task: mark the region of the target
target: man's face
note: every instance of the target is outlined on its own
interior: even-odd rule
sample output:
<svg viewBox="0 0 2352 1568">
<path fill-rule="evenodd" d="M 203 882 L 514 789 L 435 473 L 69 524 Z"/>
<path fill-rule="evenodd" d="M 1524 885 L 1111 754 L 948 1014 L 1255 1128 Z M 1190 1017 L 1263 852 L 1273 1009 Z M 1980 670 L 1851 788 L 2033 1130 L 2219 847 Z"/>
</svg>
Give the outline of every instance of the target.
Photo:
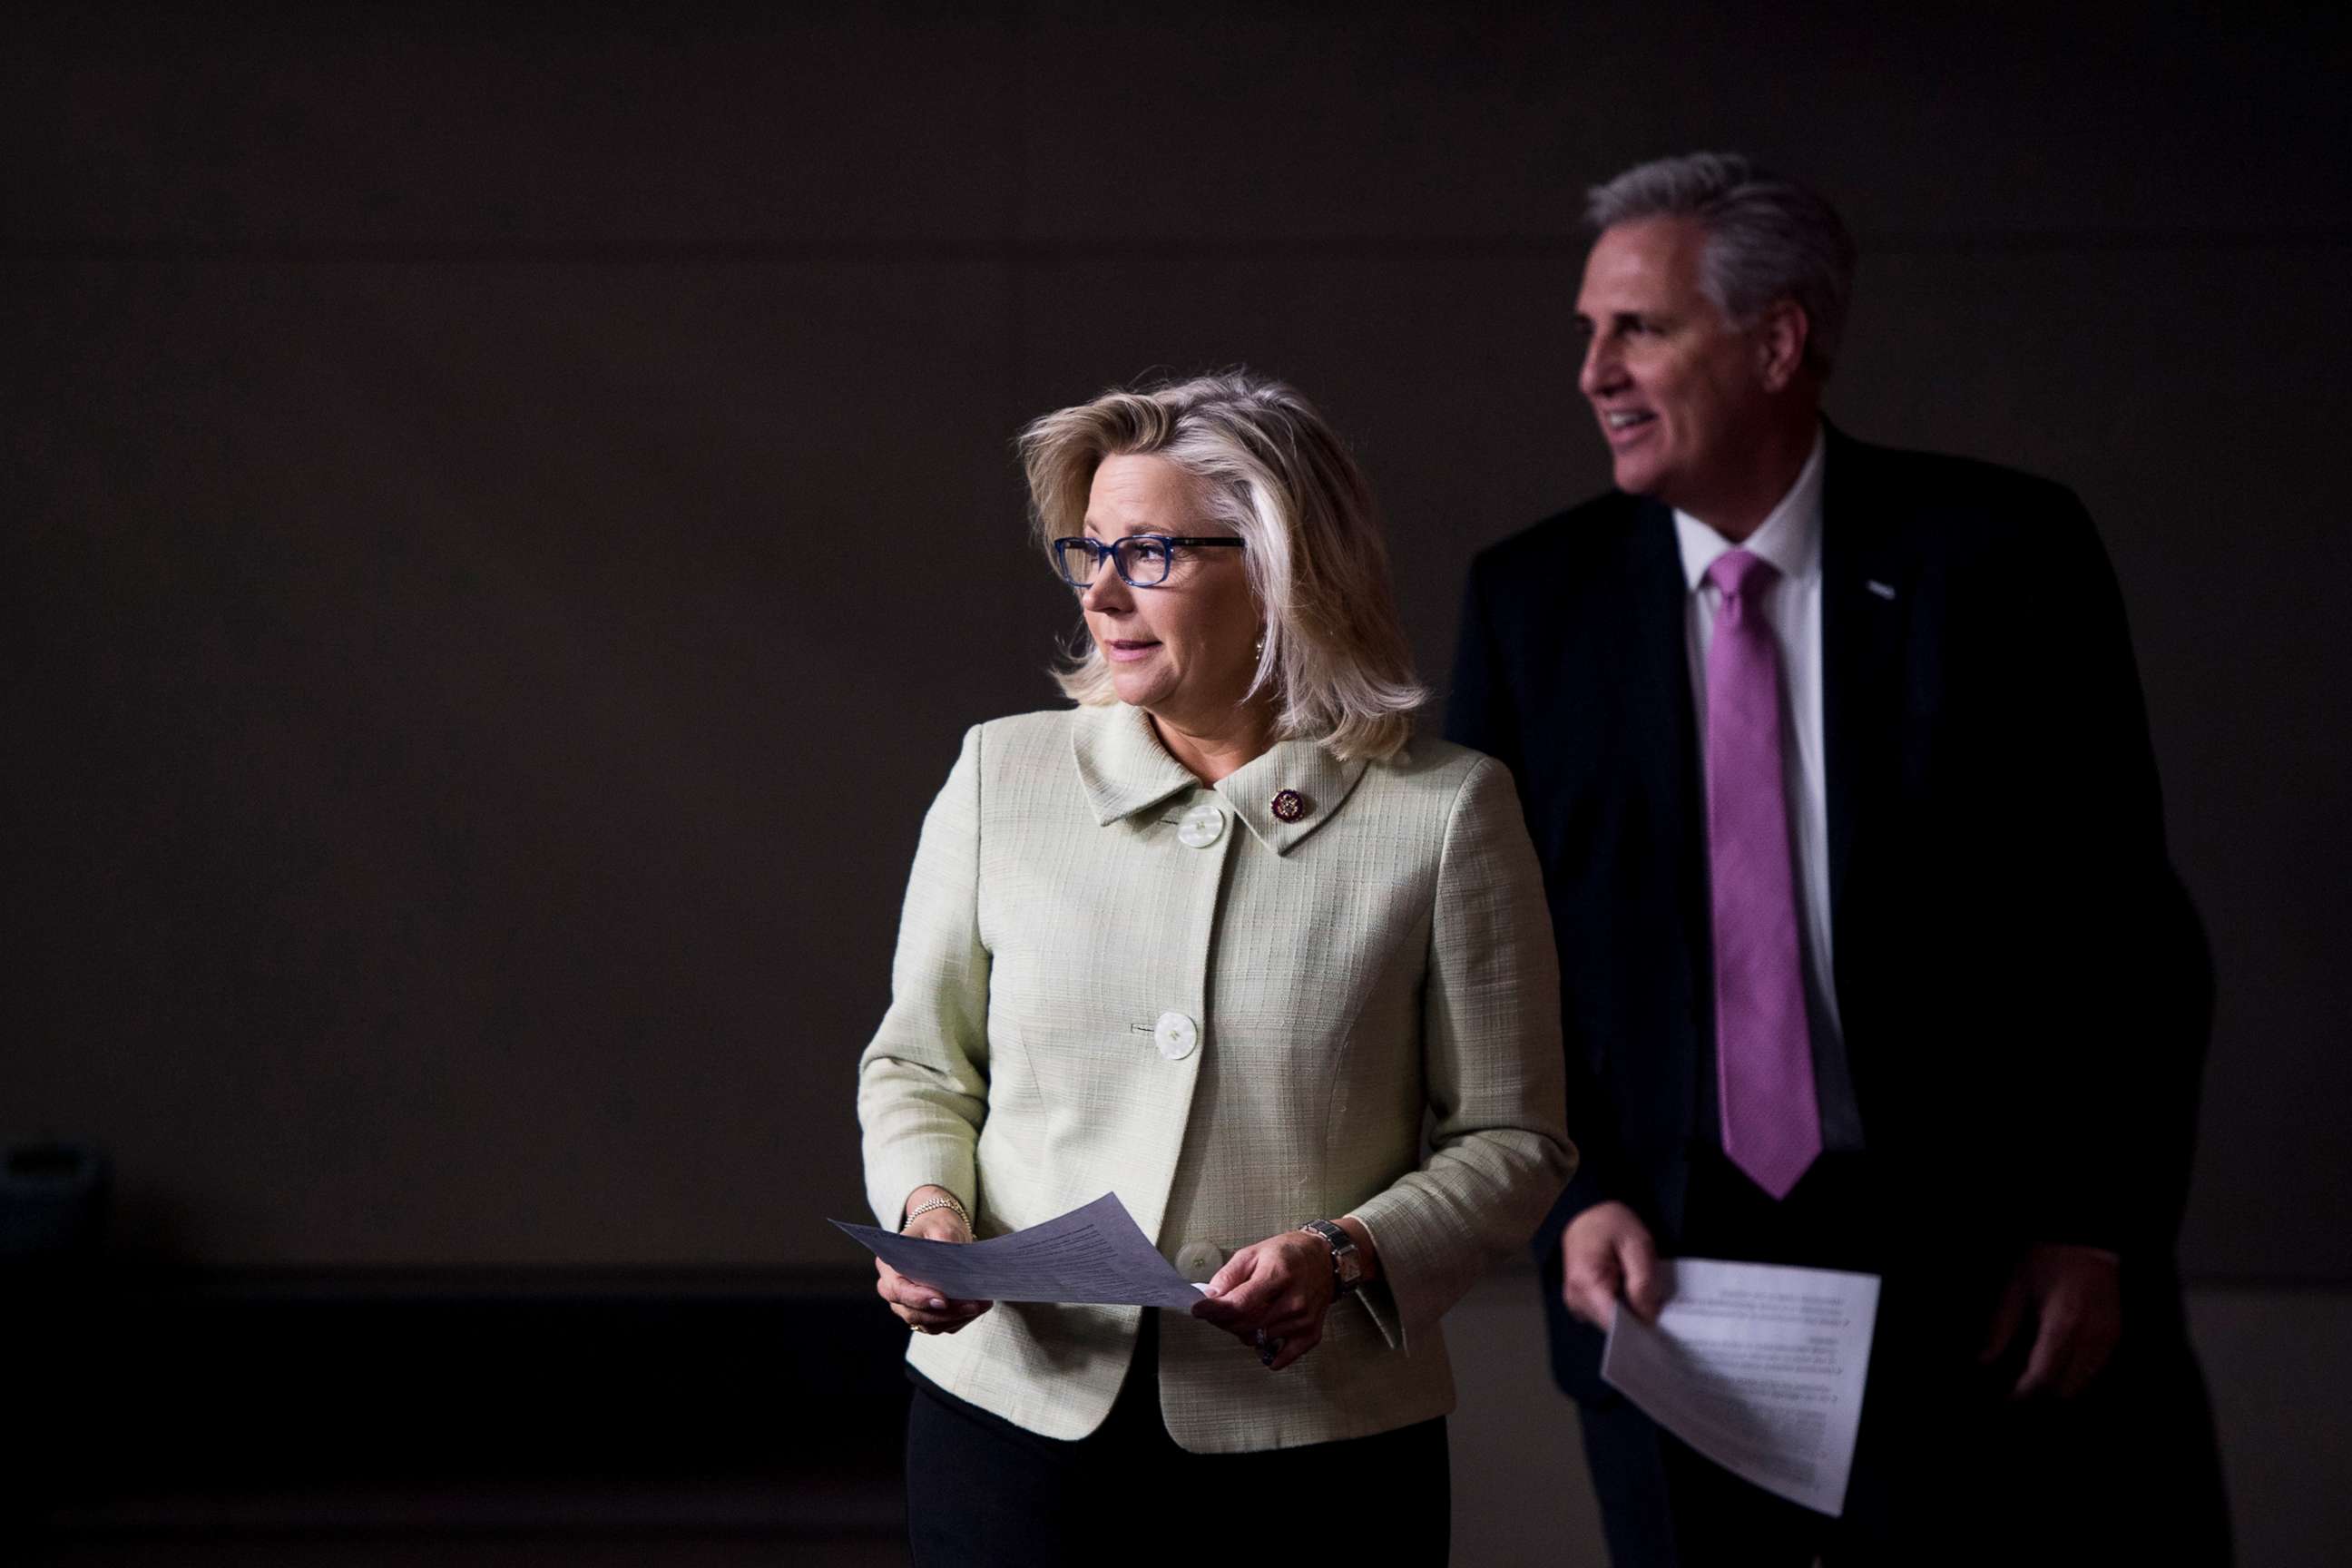
<svg viewBox="0 0 2352 1568">
<path fill-rule="evenodd" d="M 1697 219 L 1654 216 L 1615 225 L 1601 232 L 1588 258 L 1577 307 L 1578 324 L 1587 342 L 1579 385 L 1595 410 L 1612 457 L 1617 487 L 1706 517 L 1710 500 L 1738 492 L 1769 410 L 1756 337 L 1729 321 L 1701 288 L 1700 259 L 1706 235 Z"/>
</svg>

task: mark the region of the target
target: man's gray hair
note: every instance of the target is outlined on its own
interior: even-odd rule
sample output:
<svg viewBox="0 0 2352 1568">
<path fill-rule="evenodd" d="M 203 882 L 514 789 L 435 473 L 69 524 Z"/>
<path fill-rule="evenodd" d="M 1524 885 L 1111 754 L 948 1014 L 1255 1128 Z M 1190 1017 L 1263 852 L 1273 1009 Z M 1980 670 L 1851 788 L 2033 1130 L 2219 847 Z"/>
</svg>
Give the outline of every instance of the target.
<svg viewBox="0 0 2352 1568">
<path fill-rule="evenodd" d="M 1856 258 L 1856 246 L 1833 207 L 1817 193 L 1734 153 L 1699 153 L 1655 160 L 1632 168 L 1589 190 L 1586 215 L 1595 231 L 1647 217 L 1685 216 L 1698 219 L 1706 233 L 1701 265 L 1702 285 L 1711 300 L 1734 321 L 1747 323 L 1778 300 L 1792 300 L 1804 310 L 1808 322 L 1806 362 L 1821 379 L 1828 376 L 1844 327 Z"/>
</svg>

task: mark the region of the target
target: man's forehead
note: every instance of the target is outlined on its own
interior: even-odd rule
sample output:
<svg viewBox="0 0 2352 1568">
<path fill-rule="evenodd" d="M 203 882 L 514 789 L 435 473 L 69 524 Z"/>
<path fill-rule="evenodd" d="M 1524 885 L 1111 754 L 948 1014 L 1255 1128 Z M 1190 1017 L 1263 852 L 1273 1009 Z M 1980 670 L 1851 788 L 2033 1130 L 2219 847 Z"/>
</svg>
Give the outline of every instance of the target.
<svg viewBox="0 0 2352 1568">
<path fill-rule="evenodd" d="M 1695 218 L 1662 216 L 1633 220 L 1609 227 L 1598 237 L 1587 258 L 1579 301 L 1580 311 L 1632 310 L 1681 295 L 1697 286 L 1697 258 L 1706 235 Z"/>
</svg>

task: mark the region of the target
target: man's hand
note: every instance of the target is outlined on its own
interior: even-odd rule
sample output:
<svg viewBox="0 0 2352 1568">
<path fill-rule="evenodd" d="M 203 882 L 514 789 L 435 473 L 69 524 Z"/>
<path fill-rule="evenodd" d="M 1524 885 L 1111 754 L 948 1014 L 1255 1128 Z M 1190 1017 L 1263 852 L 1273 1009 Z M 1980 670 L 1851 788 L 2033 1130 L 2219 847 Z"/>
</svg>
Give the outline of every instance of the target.
<svg viewBox="0 0 2352 1568">
<path fill-rule="evenodd" d="M 2030 1309 L 2037 1327 L 2026 1366 L 2011 1396 L 2017 1399 L 2051 1392 L 2066 1400 L 2082 1394 L 2107 1363 L 2121 1333 L 2121 1313 L 2117 1260 L 2105 1252 L 2075 1246 L 2044 1245 L 2030 1247 L 2018 1263 L 1996 1309 L 1981 1362 L 1990 1364 L 2010 1349 Z"/>
<path fill-rule="evenodd" d="M 1603 1202 L 1580 1214 L 1563 1231 L 1560 1245 L 1562 1269 L 1561 1300 L 1572 1314 L 1605 1331 L 1611 1326 L 1620 1291 L 1643 1321 L 1653 1321 L 1663 1301 L 1654 1241 L 1639 1217 L 1623 1203 Z"/>
</svg>

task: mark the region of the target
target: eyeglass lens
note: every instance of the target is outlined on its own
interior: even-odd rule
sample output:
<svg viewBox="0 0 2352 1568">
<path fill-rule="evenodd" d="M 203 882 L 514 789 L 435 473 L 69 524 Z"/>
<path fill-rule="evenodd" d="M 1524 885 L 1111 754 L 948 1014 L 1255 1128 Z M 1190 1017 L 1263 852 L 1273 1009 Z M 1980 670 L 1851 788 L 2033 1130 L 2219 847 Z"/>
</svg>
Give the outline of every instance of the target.
<svg viewBox="0 0 2352 1568">
<path fill-rule="evenodd" d="M 1064 579 L 1075 585 L 1091 584 L 1102 556 L 1108 554 L 1116 556 L 1115 569 L 1123 580 L 1136 586 L 1152 586 L 1164 582 L 1169 573 L 1171 552 L 1159 539 L 1129 535 L 1108 546 L 1091 540 L 1073 539 L 1055 542 L 1056 563 Z"/>
</svg>

